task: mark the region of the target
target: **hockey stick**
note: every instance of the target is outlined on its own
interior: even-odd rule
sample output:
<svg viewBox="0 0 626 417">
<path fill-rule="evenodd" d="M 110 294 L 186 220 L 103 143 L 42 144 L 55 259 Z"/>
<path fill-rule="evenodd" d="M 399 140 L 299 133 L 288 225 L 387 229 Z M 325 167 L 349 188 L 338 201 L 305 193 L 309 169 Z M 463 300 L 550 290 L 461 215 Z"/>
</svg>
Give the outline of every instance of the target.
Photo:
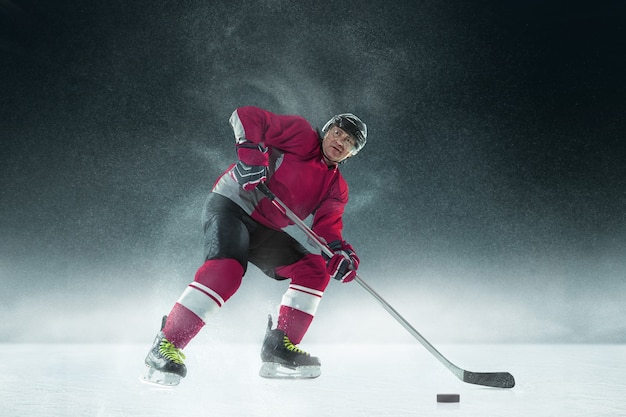
<svg viewBox="0 0 626 417">
<path fill-rule="evenodd" d="M 416 339 L 433 355 L 456 376 L 464 382 L 479 385 L 500 388 L 511 388 L 515 386 L 515 380 L 512 374 L 505 372 L 474 372 L 462 369 L 451 362 L 443 355 L 431 344 L 405 319 L 371 287 L 357 274 L 355 281 L 379 302 L 386 311 L 393 317 Z M 271 201 L 273 205 L 285 215 L 324 253 L 331 258 L 334 254 L 330 248 L 294 213 L 262 182 L 257 188 Z"/>
</svg>

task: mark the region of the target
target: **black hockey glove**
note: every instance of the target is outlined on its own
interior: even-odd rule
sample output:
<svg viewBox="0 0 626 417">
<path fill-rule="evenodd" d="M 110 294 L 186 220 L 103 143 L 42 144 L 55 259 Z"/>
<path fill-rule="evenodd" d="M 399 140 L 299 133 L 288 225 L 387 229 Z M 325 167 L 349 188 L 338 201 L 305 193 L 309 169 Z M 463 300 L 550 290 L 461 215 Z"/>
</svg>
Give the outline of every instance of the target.
<svg viewBox="0 0 626 417">
<path fill-rule="evenodd" d="M 255 189 L 259 184 L 263 183 L 267 180 L 267 176 L 269 161 L 268 149 L 261 145 L 259 145 L 247 141 L 237 144 L 237 149 L 238 161 L 232 171 L 234 177 L 244 190 L 249 191 Z"/>
<path fill-rule="evenodd" d="M 331 277 L 344 283 L 350 282 L 356 277 L 356 273 L 360 260 L 356 254 L 353 247 L 345 241 L 336 240 L 328 244 L 329 248 L 334 252 L 334 256 L 330 258 L 326 255 L 323 256 L 327 261 L 327 271 Z"/>
</svg>

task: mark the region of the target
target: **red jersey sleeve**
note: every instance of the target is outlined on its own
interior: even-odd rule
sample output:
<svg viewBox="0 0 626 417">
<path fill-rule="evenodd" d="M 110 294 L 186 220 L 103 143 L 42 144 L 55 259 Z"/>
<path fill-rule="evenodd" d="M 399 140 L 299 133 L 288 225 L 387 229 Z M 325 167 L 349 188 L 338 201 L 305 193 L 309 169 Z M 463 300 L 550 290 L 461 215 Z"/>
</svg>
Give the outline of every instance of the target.
<svg viewBox="0 0 626 417">
<path fill-rule="evenodd" d="M 279 115 L 254 106 L 238 107 L 229 119 L 237 140 L 245 139 L 250 142 L 276 148 L 284 152 L 295 154 L 305 157 L 319 152 L 319 135 L 304 117 L 293 115 Z"/>
</svg>

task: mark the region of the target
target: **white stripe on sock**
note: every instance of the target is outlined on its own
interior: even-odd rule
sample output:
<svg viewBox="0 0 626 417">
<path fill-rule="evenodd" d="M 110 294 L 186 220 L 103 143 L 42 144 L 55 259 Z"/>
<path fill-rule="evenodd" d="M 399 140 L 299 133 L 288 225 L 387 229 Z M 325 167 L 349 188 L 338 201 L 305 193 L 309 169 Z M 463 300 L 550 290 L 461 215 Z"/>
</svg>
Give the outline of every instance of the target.
<svg viewBox="0 0 626 417">
<path fill-rule="evenodd" d="M 185 290 L 178 300 L 177 302 L 191 311 L 206 323 L 210 315 L 219 309 L 223 303 L 223 300 L 213 291 L 204 291 L 209 289 L 203 285 L 204 289 L 197 288 L 196 286 L 190 284 Z M 198 284 L 194 282 L 193 284 Z"/>
<path fill-rule="evenodd" d="M 216 292 L 210 288 L 198 282 L 195 281 L 190 284 L 189 285 L 195 288 L 204 293 L 211 298 L 221 307 L 225 302 L 223 298 Z"/>
<path fill-rule="evenodd" d="M 295 285 L 290 285 L 290 286 L 283 296 L 281 301 L 281 305 L 287 306 L 304 312 L 310 315 L 314 316 L 320 303 L 323 292 Z"/>
</svg>

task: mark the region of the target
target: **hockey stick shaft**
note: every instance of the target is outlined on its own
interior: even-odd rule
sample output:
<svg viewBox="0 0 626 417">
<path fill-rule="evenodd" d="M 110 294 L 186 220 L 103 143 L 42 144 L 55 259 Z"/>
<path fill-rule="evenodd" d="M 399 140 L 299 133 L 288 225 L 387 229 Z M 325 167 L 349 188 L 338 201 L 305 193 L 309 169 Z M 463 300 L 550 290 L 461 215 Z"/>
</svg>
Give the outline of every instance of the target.
<svg viewBox="0 0 626 417">
<path fill-rule="evenodd" d="M 457 366 L 450 361 L 442 354 L 425 338 L 399 313 L 381 296 L 357 274 L 354 280 L 364 289 L 397 321 L 434 356 L 456 376 L 463 381 L 470 383 L 501 388 L 512 388 L 515 384 L 513 376 L 507 372 L 480 373 L 467 371 Z M 257 187 L 271 202 L 278 209 L 290 220 L 325 254 L 330 258 L 334 255 L 333 251 L 325 244 L 319 236 L 314 232 L 269 189 L 266 184 L 262 183 Z"/>
</svg>

